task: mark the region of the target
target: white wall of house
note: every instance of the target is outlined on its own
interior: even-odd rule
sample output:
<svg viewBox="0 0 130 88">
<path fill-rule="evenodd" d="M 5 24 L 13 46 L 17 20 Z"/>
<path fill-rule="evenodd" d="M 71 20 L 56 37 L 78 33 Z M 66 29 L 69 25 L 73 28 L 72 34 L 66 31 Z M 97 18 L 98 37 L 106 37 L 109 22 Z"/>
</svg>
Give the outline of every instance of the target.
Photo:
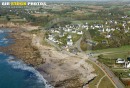
<svg viewBox="0 0 130 88">
<path fill-rule="evenodd" d="M 78 31 L 77 34 L 82 35 L 84 33 L 82 31 Z"/>
<path fill-rule="evenodd" d="M 125 60 L 120 58 L 119 57 L 116 61 L 116 63 L 120 64 L 124 64 L 125 62 Z"/>
<path fill-rule="evenodd" d="M 53 36 L 51 35 L 50 34 L 48 39 L 50 40 L 53 40 Z"/>
<path fill-rule="evenodd" d="M 69 41 L 67 41 L 67 45 L 70 46 L 74 45 L 73 44 L 73 41 L 71 40 Z"/>
</svg>

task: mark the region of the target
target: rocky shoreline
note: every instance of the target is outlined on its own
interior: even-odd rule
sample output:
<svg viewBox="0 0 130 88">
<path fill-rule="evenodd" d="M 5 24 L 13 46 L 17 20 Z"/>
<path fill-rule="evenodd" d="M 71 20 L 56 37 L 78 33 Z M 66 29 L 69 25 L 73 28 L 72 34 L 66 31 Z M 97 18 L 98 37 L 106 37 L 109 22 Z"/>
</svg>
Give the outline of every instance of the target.
<svg viewBox="0 0 130 88">
<path fill-rule="evenodd" d="M 53 48 L 54 47 L 49 47 L 41 44 L 42 37 L 43 34 L 41 33 L 37 35 L 33 36 L 32 34 L 27 34 L 29 33 L 25 32 L 18 30 L 16 30 L 21 28 L 19 28 L 12 29 L 13 31 L 14 32 L 10 33 L 10 37 L 14 39 L 15 43 L 7 47 L 0 47 L 0 51 L 8 53 L 13 55 L 22 60 L 26 63 L 35 67 L 43 76 L 48 82 L 50 84 L 56 88 L 83 88 L 83 85 L 87 83 L 91 80 L 95 78 L 96 75 L 92 66 L 86 62 L 84 61 L 86 60 L 69 53 L 62 51 L 60 52 Z"/>
<path fill-rule="evenodd" d="M 0 47 L 0 51 L 10 54 L 16 56 L 16 57 L 21 59 L 26 63 L 29 65 L 36 66 L 44 63 L 45 62 L 43 58 L 40 56 L 39 51 L 37 48 L 37 47 L 32 46 L 31 43 L 31 38 L 23 36 L 22 36 L 20 32 L 17 31 L 19 30 L 12 29 L 13 31 L 9 34 L 9 38 L 10 36 L 14 41 L 16 43 L 9 45 L 11 46 L 4 47 Z"/>
</svg>

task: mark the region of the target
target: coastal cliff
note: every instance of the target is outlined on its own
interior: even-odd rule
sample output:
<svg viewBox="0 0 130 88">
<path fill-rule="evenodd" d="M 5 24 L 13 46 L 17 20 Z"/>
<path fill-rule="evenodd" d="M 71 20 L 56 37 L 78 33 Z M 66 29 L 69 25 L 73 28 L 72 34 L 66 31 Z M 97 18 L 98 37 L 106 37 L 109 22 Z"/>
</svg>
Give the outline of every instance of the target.
<svg viewBox="0 0 130 88">
<path fill-rule="evenodd" d="M 93 66 L 90 64 L 86 62 L 87 57 L 84 58 L 84 56 L 79 54 L 77 55 L 72 54 L 66 51 L 58 51 L 54 48 L 50 46 L 47 46 L 41 43 L 44 37 L 44 33 L 41 32 L 37 34 L 30 34 L 28 31 L 24 32 L 16 29 L 21 29 L 19 28 L 15 28 L 15 29 L 11 29 L 13 30 L 11 34 L 10 32 L 10 37 L 12 37 L 14 39 L 15 43 L 5 48 L 6 47 L 0 47 L 0 50 L 4 52 L 6 52 L 15 56 L 22 60 L 26 63 L 35 67 L 43 76 L 48 82 L 50 84 L 56 88 L 80 88 L 91 80 L 95 78 L 96 76 L 96 74 L 92 72 L 94 72 Z"/>
</svg>

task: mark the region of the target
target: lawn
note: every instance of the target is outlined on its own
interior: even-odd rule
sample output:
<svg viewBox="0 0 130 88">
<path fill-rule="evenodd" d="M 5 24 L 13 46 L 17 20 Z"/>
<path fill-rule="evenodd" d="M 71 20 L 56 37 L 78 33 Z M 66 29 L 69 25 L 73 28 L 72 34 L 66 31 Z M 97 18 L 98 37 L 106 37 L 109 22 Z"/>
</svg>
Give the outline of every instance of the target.
<svg viewBox="0 0 130 88">
<path fill-rule="evenodd" d="M 130 71 L 129 69 L 112 69 L 112 70 L 115 74 L 117 76 L 123 78 L 129 78 L 130 76 L 129 77 Z"/>
<path fill-rule="evenodd" d="M 81 37 L 81 35 L 76 34 L 72 34 L 72 39 L 74 43 L 78 41 Z"/>
<path fill-rule="evenodd" d="M 126 14 L 129 15 L 130 15 L 130 11 L 127 11 Z"/>
<path fill-rule="evenodd" d="M 25 22 L 26 20 L 21 18 L 18 16 L 9 15 L 10 21 L 15 22 Z M 6 16 L 1 16 L 0 19 L 0 21 L 7 21 Z"/>
<path fill-rule="evenodd" d="M 11 19 L 12 22 L 17 22 L 21 21 L 19 22 L 23 21 L 23 22 L 27 20 L 21 19 Z"/>
<path fill-rule="evenodd" d="M 93 66 L 95 70 L 95 74 L 96 72 L 97 76 L 93 81 L 89 83 L 89 88 L 96 88 L 96 86 L 100 79 L 105 75 L 103 71 L 98 67 L 96 65 L 89 61 L 86 61 L 93 65 Z M 107 78 L 107 81 L 106 81 L 102 81 L 100 87 L 98 88 L 108 88 L 106 87 L 102 86 L 105 85 L 109 85 L 110 87 L 109 88 L 114 88 L 114 86 L 106 76 L 105 79 L 106 80 Z"/>
<path fill-rule="evenodd" d="M 108 77 L 104 77 L 99 85 L 99 87 L 97 88 L 115 88 L 113 84 L 112 86 L 110 79 L 109 81 Z"/>
<path fill-rule="evenodd" d="M 93 53 L 104 54 L 105 56 L 114 58 L 117 57 L 123 57 L 127 55 L 130 55 L 130 45 L 125 45 L 127 46 L 123 46 L 119 48 L 112 48 L 99 50 L 94 50 Z"/>
<path fill-rule="evenodd" d="M 93 23 L 97 22 L 98 23 L 102 23 L 104 21 L 100 20 L 76 20 L 71 22 L 73 23 L 71 24 L 82 24 L 87 22 L 88 23 Z"/>
<path fill-rule="evenodd" d="M 115 64 L 116 59 L 119 58 L 127 59 L 128 56 L 130 56 L 130 45 L 126 45 L 128 46 L 123 46 L 119 48 L 112 48 L 99 50 L 92 51 L 97 54 L 98 52 L 98 54 L 102 54 L 102 58 L 98 59 L 99 61 L 110 67 L 113 72 L 117 77 L 126 78 L 130 78 L 129 74 L 130 72 L 130 70 L 128 69 L 123 68 L 124 64 L 123 65 L 119 64 Z"/>
<path fill-rule="evenodd" d="M 102 55 L 102 58 L 98 59 L 98 61 L 99 61 L 110 67 L 113 67 L 115 65 L 118 67 L 122 67 L 120 68 L 124 67 L 121 65 L 115 64 L 116 59 L 118 58 L 122 58 L 127 60 L 127 56 L 128 58 L 130 55 L 130 46 L 122 46 L 124 47 L 116 48 L 112 48 L 108 49 L 98 50 L 94 51 L 94 53 L 99 53 L 97 54 Z"/>
<path fill-rule="evenodd" d="M 81 22 L 86 22 L 90 24 L 93 23 L 102 23 L 104 21 L 102 20 L 81 20 Z"/>
</svg>

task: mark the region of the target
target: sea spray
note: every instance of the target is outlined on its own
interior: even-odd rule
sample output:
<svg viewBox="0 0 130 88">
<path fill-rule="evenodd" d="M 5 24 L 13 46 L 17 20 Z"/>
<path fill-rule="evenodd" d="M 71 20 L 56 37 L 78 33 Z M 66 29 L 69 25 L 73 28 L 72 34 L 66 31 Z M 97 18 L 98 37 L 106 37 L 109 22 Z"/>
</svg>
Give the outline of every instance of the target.
<svg viewBox="0 0 130 88">
<path fill-rule="evenodd" d="M 7 60 L 7 61 L 9 64 L 10 65 L 11 65 L 13 69 L 17 69 L 30 72 L 34 74 L 37 78 L 37 82 L 42 83 L 46 84 L 45 85 L 45 88 L 55 88 L 48 84 L 48 83 L 38 71 L 34 68 L 25 64 L 23 61 L 19 60 L 12 60 L 15 58 L 11 56 L 9 56 Z"/>
</svg>

